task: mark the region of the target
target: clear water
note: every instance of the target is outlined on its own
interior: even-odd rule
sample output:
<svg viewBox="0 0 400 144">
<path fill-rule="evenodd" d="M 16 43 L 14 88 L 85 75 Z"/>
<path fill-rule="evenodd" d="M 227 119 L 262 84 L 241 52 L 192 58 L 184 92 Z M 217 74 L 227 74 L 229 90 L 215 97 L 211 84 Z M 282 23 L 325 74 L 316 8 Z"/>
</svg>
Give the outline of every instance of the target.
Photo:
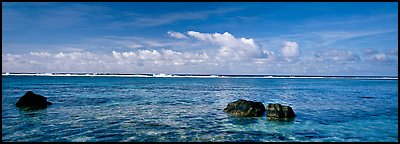
<svg viewBox="0 0 400 144">
<path fill-rule="evenodd" d="M 398 80 L 366 80 L 344 79 L 269 79 L 251 78 L 247 79 L 235 78 L 128 78 L 120 77 L 52 77 L 30 76 L 2 76 L 2 141 L 83 141 L 87 142 L 108 141 L 135 141 L 139 142 L 156 141 L 168 142 L 207 141 L 373 141 L 385 141 L 398 142 Z M 241 118 L 230 116 L 223 112 L 228 103 L 238 99 L 243 99 L 263 102 L 265 106 L 269 103 L 279 103 L 291 106 L 298 116 L 292 121 L 268 121 L 265 116 L 256 118 Z M 22 111 L 15 107 L 16 101 L 28 90 L 47 97 L 53 104 L 46 109 L 35 111 Z"/>
</svg>

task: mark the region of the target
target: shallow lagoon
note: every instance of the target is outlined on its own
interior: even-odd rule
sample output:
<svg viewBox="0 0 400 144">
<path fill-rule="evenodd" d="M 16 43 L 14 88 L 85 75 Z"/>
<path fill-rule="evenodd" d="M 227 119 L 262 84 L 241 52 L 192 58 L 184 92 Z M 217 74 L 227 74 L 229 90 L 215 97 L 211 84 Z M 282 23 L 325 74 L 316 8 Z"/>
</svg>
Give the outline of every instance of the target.
<svg viewBox="0 0 400 144">
<path fill-rule="evenodd" d="M 398 80 L 346 79 L 312 79 L 302 78 L 298 79 L 276 78 L 272 79 L 262 78 L 144 78 L 122 77 L 59 77 L 37 76 L 2 76 L 2 141 L 85 141 L 89 142 L 106 141 L 167 141 L 181 142 L 194 141 L 313 141 L 388 141 L 398 142 Z M 293 121 L 268 121 L 265 116 L 256 118 L 239 118 L 227 115 L 223 110 L 229 102 L 235 101 L 239 99 L 259 101 L 265 104 L 272 103 L 279 103 L 291 106 L 294 110 L 297 116 Z M 47 97 L 53 104 L 46 109 L 35 111 L 21 111 L 15 107 L 15 102 L 28 90 Z"/>
</svg>

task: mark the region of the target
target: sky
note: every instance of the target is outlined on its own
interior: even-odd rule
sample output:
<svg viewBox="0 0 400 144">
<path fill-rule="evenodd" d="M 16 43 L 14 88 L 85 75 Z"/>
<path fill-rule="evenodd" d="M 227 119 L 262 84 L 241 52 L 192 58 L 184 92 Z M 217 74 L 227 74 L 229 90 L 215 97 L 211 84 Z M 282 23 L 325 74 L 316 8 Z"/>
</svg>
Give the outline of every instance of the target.
<svg viewBox="0 0 400 144">
<path fill-rule="evenodd" d="M 398 76 L 398 3 L 394 2 L 336 2 L 188 2 L 120 2 L 116 3 L 106 2 L 67 2 L 47 2 L 2 2 L 2 72 L 97 72 L 120 73 L 157 73 L 180 74 L 242 74 L 285 75 L 351 75 Z"/>
</svg>

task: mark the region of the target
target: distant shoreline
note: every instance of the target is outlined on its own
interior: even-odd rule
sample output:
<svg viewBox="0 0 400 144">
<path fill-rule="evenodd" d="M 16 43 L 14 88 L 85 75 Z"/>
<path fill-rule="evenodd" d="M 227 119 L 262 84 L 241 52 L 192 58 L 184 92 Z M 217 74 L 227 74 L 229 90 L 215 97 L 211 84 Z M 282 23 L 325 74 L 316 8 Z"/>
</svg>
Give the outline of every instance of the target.
<svg viewBox="0 0 400 144">
<path fill-rule="evenodd" d="M 226 75 L 204 74 L 151 74 L 128 74 L 108 73 L 2 73 L 2 76 L 69 76 L 74 77 L 78 76 L 95 77 L 138 77 L 147 78 L 160 77 L 165 78 L 163 77 L 172 78 L 304 78 L 311 78 L 316 79 L 314 78 L 321 79 L 325 78 L 344 79 L 383 79 L 398 80 L 398 76 L 318 76 L 296 75 Z"/>
</svg>

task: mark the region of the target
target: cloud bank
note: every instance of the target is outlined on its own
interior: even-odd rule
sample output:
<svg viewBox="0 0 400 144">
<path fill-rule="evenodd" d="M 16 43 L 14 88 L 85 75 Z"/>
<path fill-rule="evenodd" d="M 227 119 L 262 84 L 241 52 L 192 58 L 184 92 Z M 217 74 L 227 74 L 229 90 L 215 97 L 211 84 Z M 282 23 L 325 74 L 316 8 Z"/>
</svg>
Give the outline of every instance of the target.
<svg viewBox="0 0 400 144">
<path fill-rule="evenodd" d="M 101 38 L 100 41 L 91 41 L 91 47 L 101 47 L 106 43 L 110 44 L 102 51 L 91 52 L 81 48 L 79 51 L 64 51 L 60 52 L 40 51 L 33 51 L 22 54 L 2 54 L 2 64 L 3 72 L 106 72 L 129 73 L 187 73 L 242 74 L 301 74 L 317 72 L 319 73 L 328 72 L 323 69 L 335 69 L 336 74 L 348 71 L 352 68 L 349 64 L 357 62 L 361 63 L 367 61 L 379 62 L 393 65 L 397 65 L 398 51 L 394 50 L 385 52 L 381 52 L 375 49 L 366 49 L 360 53 L 354 51 L 338 49 L 334 49 L 322 50 L 311 56 L 300 53 L 300 47 L 298 42 L 284 40 L 283 46 L 276 48 L 280 55 L 273 51 L 262 47 L 258 42 L 251 38 L 242 38 L 236 37 L 229 32 L 219 33 L 204 33 L 193 31 L 188 31 L 184 33 L 172 31 L 168 31 L 167 36 L 174 38 L 168 41 L 145 39 L 146 38 L 118 37 L 111 37 Z M 98 46 L 92 44 L 100 42 Z M 126 47 L 126 49 L 121 49 L 121 47 Z"/>
</svg>

